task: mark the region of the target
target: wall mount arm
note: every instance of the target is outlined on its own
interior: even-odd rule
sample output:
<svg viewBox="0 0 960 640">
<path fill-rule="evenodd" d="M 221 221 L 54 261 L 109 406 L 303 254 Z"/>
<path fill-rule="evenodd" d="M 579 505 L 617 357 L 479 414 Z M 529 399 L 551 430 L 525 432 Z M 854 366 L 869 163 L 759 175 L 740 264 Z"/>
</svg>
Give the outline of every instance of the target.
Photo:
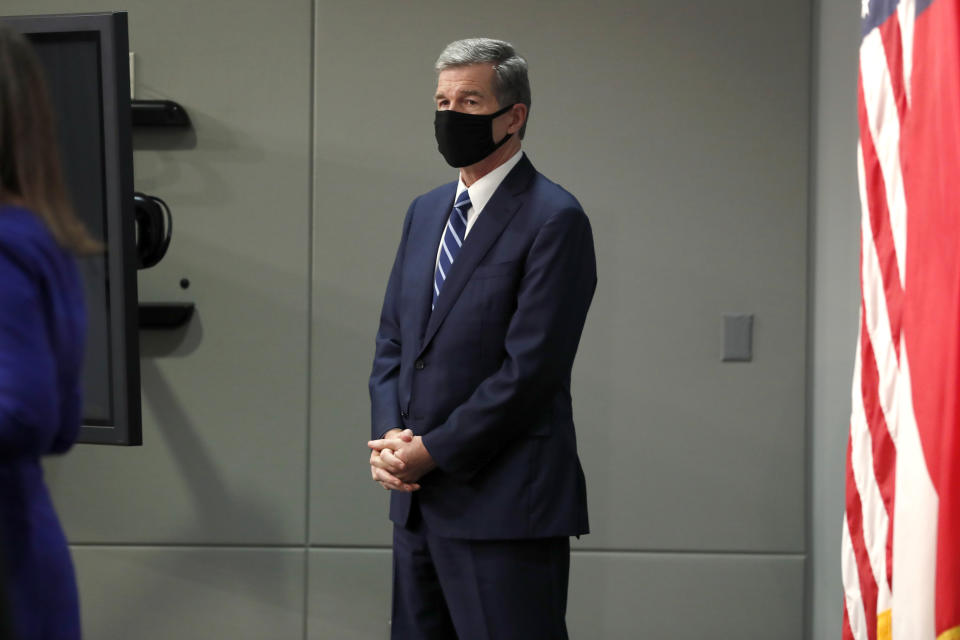
<svg viewBox="0 0 960 640">
<path fill-rule="evenodd" d="M 186 324 L 194 314 L 195 304 L 191 302 L 181 303 L 161 302 L 159 303 L 140 303 L 138 308 L 139 314 L 139 329 L 174 329 Z"/>
<path fill-rule="evenodd" d="M 160 127 L 178 127 L 185 128 L 191 125 L 189 117 L 185 109 L 178 103 L 168 100 L 131 100 L 131 114 L 133 126 Z"/>
</svg>

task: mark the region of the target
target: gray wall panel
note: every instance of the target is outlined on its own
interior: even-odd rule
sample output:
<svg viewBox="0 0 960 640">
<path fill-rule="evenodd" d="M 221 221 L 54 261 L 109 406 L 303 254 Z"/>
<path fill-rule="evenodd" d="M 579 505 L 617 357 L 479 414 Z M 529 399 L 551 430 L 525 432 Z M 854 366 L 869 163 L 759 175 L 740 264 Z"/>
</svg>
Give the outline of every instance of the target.
<svg viewBox="0 0 960 640">
<path fill-rule="evenodd" d="M 109 547 L 74 547 L 72 551 L 80 586 L 84 637 L 100 640 L 207 640 L 213 638 L 228 638 L 238 640 L 292 640 L 302 638 L 303 630 L 304 551 L 248 549 Z"/>
<path fill-rule="evenodd" d="M 389 621 L 391 613 L 391 582 L 392 566 L 390 550 L 332 549 L 314 549 L 309 552 L 309 569 L 308 638 L 312 640 L 386 640 L 389 636 Z"/>
<path fill-rule="evenodd" d="M 802 550 L 803 374 L 807 36 L 804 3 L 688 3 L 642 4 L 632 25 L 638 37 L 632 49 L 625 38 L 607 49 L 597 41 L 581 60 L 599 57 L 612 71 L 579 95 L 579 102 L 599 106 L 596 121 L 618 125 L 601 127 L 602 147 L 571 133 L 570 148 L 584 148 L 609 171 L 575 171 L 582 185 L 571 185 L 593 215 L 600 259 L 600 285 L 580 354 L 574 391 L 594 526 L 586 545 L 653 549 Z M 721 313 L 733 311 L 756 313 L 755 360 L 747 365 L 720 363 Z M 562 77 L 565 61 L 556 61 L 557 75 Z"/>
<path fill-rule="evenodd" d="M 135 131 L 135 187 L 166 199 L 174 213 L 174 237 L 163 263 L 139 275 L 140 298 L 147 301 L 195 301 L 198 313 L 187 329 L 170 333 L 143 332 L 141 342 L 145 446 L 131 450 L 84 446 L 47 465 L 50 483 L 66 529 L 72 541 L 286 543 L 302 541 L 305 526 L 307 326 L 309 196 L 311 1 L 286 1 L 283 8 L 258 2 L 219 1 L 196 3 L 180 0 L 166 3 L 128 2 L 131 49 L 136 53 L 136 91 L 139 98 L 169 98 L 183 103 L 194 124 L 192 132 Z M 38 13 L 35 2 L 5 1 L 3 13 Z M 76 2 L 48 2 L 42 6 L 44 12 L 77 11 Z M 90 2 L 82 10 L 115 9 L 113 4 Z M 178 286 L 183 276 L 193 283 L 187 291 Z"/>
<path fill-rule="evenodd" d="M 803 637 L 803 558 L 787 556 L 771 556 L 596 553 L 573 553 L 571 565 L 571 584 L 568 613 L 568 626 L 571 638 L 601 638 L 605 640 L 680 640 L 709 638 L 745 640 L 798 640 Z"/>
</svg>

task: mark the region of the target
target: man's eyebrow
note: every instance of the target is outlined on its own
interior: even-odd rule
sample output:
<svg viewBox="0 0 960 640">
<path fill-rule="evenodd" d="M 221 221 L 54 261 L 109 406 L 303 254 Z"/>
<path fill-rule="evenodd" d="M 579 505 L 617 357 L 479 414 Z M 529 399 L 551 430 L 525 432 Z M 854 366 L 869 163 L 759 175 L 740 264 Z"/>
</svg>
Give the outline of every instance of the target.
<svg viewBox="0 0 960 640">
<path fill-rule="evenodd" d="M 461 89 L 456 91 L 457 96 L 471 96 L 482 97 L 484 96 L 484 92 L 480 90 L 476 89 Z M 446 94 L 441 91 L 435 94 L 435 99 L 438 99 L 446 97 Z"/>
</svg>

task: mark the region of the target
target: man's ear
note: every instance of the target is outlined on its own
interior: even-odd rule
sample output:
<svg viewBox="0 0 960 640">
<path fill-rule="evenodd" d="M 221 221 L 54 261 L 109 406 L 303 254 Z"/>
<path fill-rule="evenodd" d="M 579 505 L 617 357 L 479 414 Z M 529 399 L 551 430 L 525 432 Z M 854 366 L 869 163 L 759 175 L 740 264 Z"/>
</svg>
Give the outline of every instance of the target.
<svg viewBox="0 0 960 640">
<path fill-rule="evenodd" d="M 528 112 L 527 104 L 518 103 L 514 105 L 509 113 L 511 117 L 510 123 L 507 129 L 507 133 L 512 134 L 519 132 L 526 120 Z"/>
</svg>

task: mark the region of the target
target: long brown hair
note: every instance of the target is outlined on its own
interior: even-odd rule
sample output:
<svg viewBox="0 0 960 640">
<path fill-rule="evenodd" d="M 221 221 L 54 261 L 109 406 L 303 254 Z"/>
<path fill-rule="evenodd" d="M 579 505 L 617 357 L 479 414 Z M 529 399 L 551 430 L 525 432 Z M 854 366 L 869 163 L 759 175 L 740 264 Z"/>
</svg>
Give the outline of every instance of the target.
<svg viewBox="0 0 960 640">
<path fill-rule="evenodd" d="M 102 250 L 102 245 L 93 239 L 73 210 L 64 181 L 52 112 L 42 66 L 25 37 L 0 23 L 0 203 L 18 204 L 30 209 L 40 216 L 58 243 L 63 247 L 77 254 L 91 254 Z"/>
</svg>

